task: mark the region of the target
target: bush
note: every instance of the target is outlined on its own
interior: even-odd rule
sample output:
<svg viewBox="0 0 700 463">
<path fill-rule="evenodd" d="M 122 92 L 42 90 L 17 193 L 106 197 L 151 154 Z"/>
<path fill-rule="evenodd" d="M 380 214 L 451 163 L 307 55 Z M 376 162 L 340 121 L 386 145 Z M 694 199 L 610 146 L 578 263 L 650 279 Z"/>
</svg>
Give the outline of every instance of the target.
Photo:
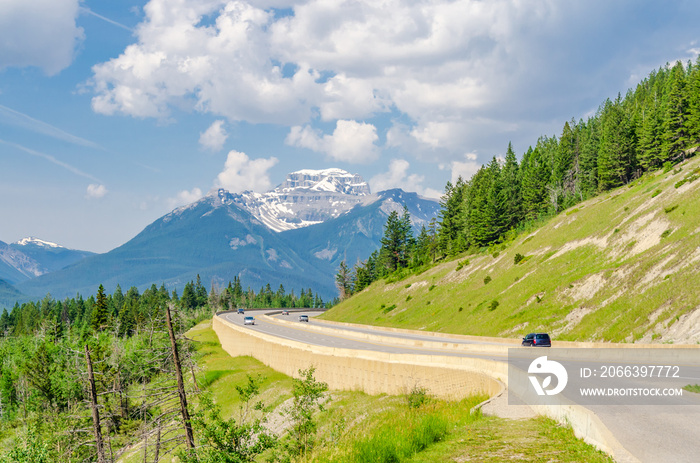
<svg viewBox="0 0 700 463">
<path fill-rule="evenodd" d="M 496 309 L 499 305 L 499 302 L 495 300 L 493 300 L 490 305 L 490 306 L 489 310 L 492 311 Z"/>
<path fill-rule="evenodd" d="M 653 198 L 659 195 L 662 191 L 663 190 L 658 189 L 650 196 Z M 678 188 L 678 186 L 675 187 Z"/>
<path fill-rule="evenodd" d="M 525 256 L 519 253 L 516 253 L 514 257 L 514 263 L 515 265 L 519 264 L 523 260 Z"/>
<path fill-rule="evenodd" d="M 419 408 L 425 404 L 430 400 L 426 389 L 422 387 L 415 385 L 411 390 L 406 396 L 406 401 L 409 408 Z"/>
<path fill-rule="evenodd" d="M 487 284 L 492 281 L 492 279 L 490 275 L 487 275 L 484 279 L 484 284 Z"/>
</svg>

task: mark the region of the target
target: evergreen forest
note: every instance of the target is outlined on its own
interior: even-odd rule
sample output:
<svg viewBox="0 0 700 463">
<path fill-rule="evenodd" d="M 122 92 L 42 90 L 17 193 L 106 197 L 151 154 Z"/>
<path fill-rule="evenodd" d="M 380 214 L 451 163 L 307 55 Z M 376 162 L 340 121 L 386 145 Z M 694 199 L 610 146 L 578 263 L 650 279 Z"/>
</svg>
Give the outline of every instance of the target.
<svg viewBox="0 0 700 463">
<path fill-rule="evenodd" d="M 460 178 L 453 184 L 447 181 L 439 215 L 415 237 L 412 231 L 408 211 L 392 212 L 387 219 L 380 249 L 352 267 L 342 261 L 335 278 L 342 298 L 360 291 L 377 279 L 391 276 L 399 278 L 408 271 L 415 272 L 444 259 L 486 248 L 492 248 L 513 238 L 521 231 L 580 202 L 633 181 L 646 172 L 660 169 L 669 170 L 676 164 L 696 154 L 700 147 L 700 57 L 694 62 L 669 64 L 654 71 L 624 96 L 619 93 L 614 100 L 608 99 L 601 104 L 595 114 L 585 120 L 565 121 L 560 136 L 542 136 L 526 150 L 519 161 L 510 142 L 503 156 L 495 156 L 469 179 Z"/>
</svg>

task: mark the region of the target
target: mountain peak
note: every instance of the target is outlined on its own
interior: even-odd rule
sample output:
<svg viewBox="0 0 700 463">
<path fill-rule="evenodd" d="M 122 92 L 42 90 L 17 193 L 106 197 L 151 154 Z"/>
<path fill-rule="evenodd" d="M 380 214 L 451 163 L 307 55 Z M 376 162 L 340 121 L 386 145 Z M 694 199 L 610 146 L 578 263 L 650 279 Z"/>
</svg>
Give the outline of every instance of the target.
<svg viewBox="0 0 700 463">
<path fill-rule="evenodd" d="M 33 245 L 41 247 L 50 248 L 61 248 L 64 246 L 51 242 L 47 241 L 31 236 L 17 241 L 13 244 L 20 246 L 24 246 Z"/>
<path fill-rule="evenodd" d="M 286 179 L 283 183 L 269 193 L 280 192 L 287 193 L 292 190 L 303 191 L 301 190 L 324 192 L 333 192 L 350 195 L 363 196 L 370 194 L 370 188 L 366 181 L 358 174 L 352 174 L 344 170 L 337 168 L 330 168 L 321 170 L 302 169 L 288 174 Z"/>
</svg>

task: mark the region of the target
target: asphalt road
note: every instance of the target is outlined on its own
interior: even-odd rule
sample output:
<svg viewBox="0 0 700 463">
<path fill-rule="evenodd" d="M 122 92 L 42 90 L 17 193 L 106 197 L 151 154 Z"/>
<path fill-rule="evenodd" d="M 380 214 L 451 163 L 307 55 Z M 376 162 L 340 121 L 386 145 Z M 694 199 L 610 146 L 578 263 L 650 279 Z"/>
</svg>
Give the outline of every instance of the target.
<svg viewBox="0 0 700 463">
<path fill-rule="evenodd" d="M 683 463 L 700 463 L 700 394 L 685 393 L 682 399 L 676 399 L 676 405 L 586 405 L 590 410 L 594 411 L 623 446 L 643 463 L 665 461 Z M 475 354 L 453 349 L 415 347 L 398 344 L 364 340 L 354 335 L 377 334 L 371 328 L 342 326 L 343 332 L 333 330 L 323 333 L 308 326 L 325 327 L 322 321 L 312 319 L 307 323 L 297 321 L 300 312 L 293 312 L 288 315 L 275 315 L 272 321 L 263 320 L 259 315 L 269 312 L 250 310 L 245 315 L 256 316 L 256 324 L 245 328 L 276 336 L 313 345 L 402 354 L 416 354 L 475 357 L 507 362 L 506 356 L 495 354 Z M 406 338 L 418 341 L 444 341 L 445 338 L 381 331 L 381 335 L 391 338 Z M 694 364 L 692 369 L 684 371 L 681 381 L 687 384 L 700 384 L 700 369 Z M 233 323 L 243 325 L 243 315 L 227 313 L 220 316 Z M 448 339 L 450 343 L 463 344 L 473 344 L 477 341 L 455 338 Z M 295 322 L 291 324 L 276 322 L 275 318 Z M 321 312 L 303 312 L 312 317 Z M 502 346 L 512 347 L 512 344 L 503 343 Z M 700 350 L 697 361 L 700 365 Z M 490 345 L 500 345 L 491 341 Z"/>
</svg>

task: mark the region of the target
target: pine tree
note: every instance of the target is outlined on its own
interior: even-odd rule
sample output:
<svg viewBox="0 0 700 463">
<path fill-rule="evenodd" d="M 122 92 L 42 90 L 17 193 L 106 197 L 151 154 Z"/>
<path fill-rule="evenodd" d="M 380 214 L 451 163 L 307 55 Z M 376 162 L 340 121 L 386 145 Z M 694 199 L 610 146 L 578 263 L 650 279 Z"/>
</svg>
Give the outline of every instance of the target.
<svg viewBox="0 0 700 463">
<path fill-rule="evenodd" d="M 522 219 L 522 188 L 520 170 L 514 150 L 509 142 L 506 154 L 505 161 L 501 174 L 502 191 L 504 199 L 504 208 L 503 212 L 504 220 L 504 226 L 506 230 L 514 228 L 519 224 Z"/>
<path fill-rule="evenodd" d="M 604 191 L 627 183 L 630 179 L 636 163 L 635 148 L 636 142 L 633 128 L 622 107 L 620 95 L 618 97 L 614 103 L 609 100 L 605 103 L 602 115 L 602 125 L 600 145 L 600 151 L 598 159 L 598 167 L 599 187 Z"/>
<path fill-rule="evenodd" d="M 344 260 L 340 264 L 338 270 L 336 274 L 336 285 L 339 291 L 341 300 L 346 298 L 352 295 L 352 277 L 351 272 Z"/>
<path fill-rule="evenodd" d="M 466 229 L 465 193 L 468 187 L 460 176 L 454 185 L 448 181 L 445 188 L 445 193 L 442 197 L 440 203 L 441 208 L 439 214 L 439 227 L 437 235 L 437 249 L 443 256 L 448 255 L 454 255 L 463 251 L 467 248 L 467 244 L 465 234 Z"/>
<path fill-rule="evenodd" d="M 538 146 L 534 150 L 530 147 L 523 159 L 521 171 L 522 196 L 523 212 L 525 218 L 531 220 L 535 219 L 546 211 L 547 207 L 547 187 L 549 175 L 549 169 L 548 164 L 541 154 Z"/>
<path fill-rule="evenodd" d="M 682 63 L 679 60 L 674 66 L 667 81 L 666 99 L 664 107 L 663 130 L 663 144 L 665 160 L 673 160 L 685 158 L 685 153 L 690 141 L 687 120 L 689 116 L 688 99 L 685 93 L 686 82 L 685 79 L 685 71 Z"/>
<path fill-rule="evenodd" d="M 649 170 L 657 168 L 661 165 L 664 158 L 664 153 L 662 149 L 662 126 L 660 102 L 656 95 L 649 95 L 644 109 L 638 144 L 639 150 L 638 155 L 640 166 L 645 170 Z"/>
<path fill-rule="evenodd" d="M 689 113 L 688 115 L 689 141 L 691 146 L 696 147 L 700 144 L 700 56 L 698 56 L 696 63 L 693 67 L 691 72 L 688 77 L 688 83 L 687 88 Z"/>
<path fill-rule="evenodd" d="M 92 312 L 91 327 L 94 332 L 99 332 L 108 326 L 109 318 L 107 300 L 104 288 L 101 283 L 98 289 L 97 298 Z"/>
</svg>

